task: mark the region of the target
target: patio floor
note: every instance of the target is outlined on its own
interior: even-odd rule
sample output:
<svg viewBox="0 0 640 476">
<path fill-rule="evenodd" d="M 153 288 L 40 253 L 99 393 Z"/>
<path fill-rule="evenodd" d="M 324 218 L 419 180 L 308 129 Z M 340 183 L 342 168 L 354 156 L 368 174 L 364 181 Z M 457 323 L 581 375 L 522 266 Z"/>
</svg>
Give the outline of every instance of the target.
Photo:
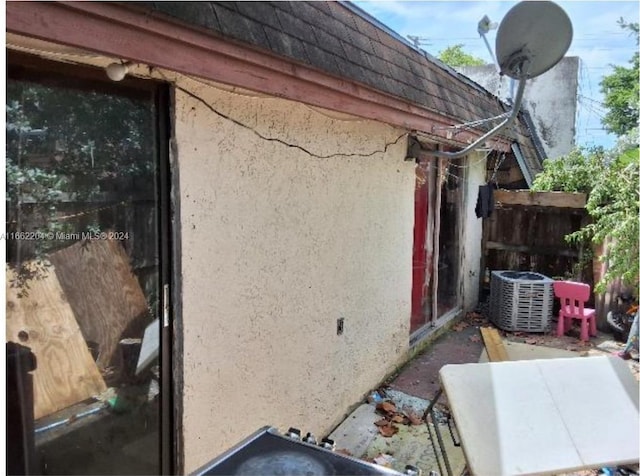
<svg viewBox="0 0 640 476">
<path fill-rule="evenodd" d="M 481 311 L 469 313 L 448 331 L 430 344 L 378 390 L 395 403 L 399 411 L 405 410 L 421 415 L 428 404 L 435 396 L 440 386 L 438 374 L 441 367 L 447 364 L 473 363 L 487 360 L 486 353 L 480 331 L 480 327 L 494 327 Z M 408 464 L 420 467 L 425 475 L 432 470 L 439 470 L 430 443 L 427 425 L 399 424 L 397 433 L 390 437 L 384 437 L 374 423 L 382 418 L 373 403 L 365 403 L 359 407 L 330 435 L 336 442 L 339 449 L 353 456 L 382 464 L 400 471 Z M 555 332 L 541 333 L 507 332 L 499 330 L 505 348 L 511 360 L 599 355 L 612 353 L 622 349 L 623 344 L 615 341 L 611 335 L 599 332 L 598 336 L 585 343 L 579 340 L 579 328 L 575 327 L 562 337 L 555 336 Z M 447 426 L 440 421 L 441 431 L 454 474 L 462 474 L 465 464 L 461 450 L 453 445 Z M 640 364 L 633 359 L 627 362 L 633 375 L 640 381 Z M 598 474 L 598 470 L 585 470 L 571 475 L 589 476 Z M 436 408 L 446 412 L 446 399 L 443 394 Z"/>
</svg>

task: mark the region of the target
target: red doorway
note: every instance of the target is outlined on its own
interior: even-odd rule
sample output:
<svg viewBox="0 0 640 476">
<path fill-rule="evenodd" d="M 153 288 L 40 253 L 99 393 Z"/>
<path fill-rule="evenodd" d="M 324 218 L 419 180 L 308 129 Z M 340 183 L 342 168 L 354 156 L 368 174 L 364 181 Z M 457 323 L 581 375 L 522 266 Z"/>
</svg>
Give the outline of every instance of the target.
<svg viewBox="0 0 640 476">
<path fill-rule="evenodd" d="M 438 160 L 432 157 L 423 159 L 416 169 L 413 266 L 412 304 L 410 324 L 410 333 L 412 334 L 448 313 L 454 312 L 460 308 L 460 276 L 462 224 L 462 215 L 465 193 L 465 164 L 463 160 L 453 165 L 449 160 Z"/>
<path fill-rule="evenodd" d="M 429 222 L 431 217 L 430 210 L 430 196 L 432 176 L 430 161 L 426 160 L 418 164 L 416 168 L 415 206 L 414 229 L 412 299 L 410 329 L 411 334 L 431 320 L 431 274 L 433 253 L 432 252 L 432 237 L 428 234 L 430 229 Z"/>
</svg>

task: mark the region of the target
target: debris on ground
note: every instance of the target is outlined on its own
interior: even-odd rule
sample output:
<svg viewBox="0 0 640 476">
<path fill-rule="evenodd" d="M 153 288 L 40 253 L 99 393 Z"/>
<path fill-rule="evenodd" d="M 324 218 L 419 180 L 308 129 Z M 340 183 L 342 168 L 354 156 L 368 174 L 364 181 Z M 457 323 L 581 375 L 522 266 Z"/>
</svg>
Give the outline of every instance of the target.
<svg viewBox="0 0 640 476">
<path fill-rule="evenodd" d="M 380 413 L 386 416 L 390 416 L 396 413 L 397 409 L 395 403 L 391 401 L 383 401 L 385 402 L 378 403 L 376 406 L 376 410 Z"/>
<path fill-rule="evenodd" d="M 384 399 L 378 391 L 377 390 L 372 392 L 371 393 L 371 394 L 367 396 L 367 403 L 377 403 L 375 404 L 381 403 Z"/>
<path fill-rule="evenodd" d="M 379 465 L 387 467 L 391 467 L 394 460 L 393 456 L 389 454 L 379 454 L 377 457 L 373 458 L 373 462 Z"/>
<path fill-rule="evenodd" d="M 459 332 L 470 326 L 471 325 L 467 322 L 463 320 L 461 321 L 455 325 L 454 325 L 452 329 L 457 332 Z"/>
<path fill-rule="evenodd" d="M 374 422 L 374 426 L 378 427 L 378 432 L 385 437 L 390 437 L 398 432 L 398 424 L 401 425 L 415 426 L 423 424 L 424 422 L 421 417 L 417 415 L 414 411 L 409 409 L 403 410 L 398 410 L 396 403 L 390 400 L 387 400 L 380 403 L 376 404 L 376 413 L 384 417 Z"/>
<path fill-rule="evenodd" d="M 467 312 L 467 317 L 469 317 L 471 319 L 484 320 L 485 318 L 481 312 L 476 311 L 472 311 L 468 313 Z"/>
<path fill-rule="evenodd" d="M 387 424 L 383 426 L 379 426 L 378 429 L 379 433 L 384 437 L 390 437 L 396 434 L 399 430 L 399 428 L 395 425 L 390 422 L 387 422 Z"/>
<path fill-rule="evenodd" d="M 421 417 L 412 412 L 407 412 L 406 415 L 411 425 L 415 426 L 423 424 L 424 422 Z"/>
</svg>

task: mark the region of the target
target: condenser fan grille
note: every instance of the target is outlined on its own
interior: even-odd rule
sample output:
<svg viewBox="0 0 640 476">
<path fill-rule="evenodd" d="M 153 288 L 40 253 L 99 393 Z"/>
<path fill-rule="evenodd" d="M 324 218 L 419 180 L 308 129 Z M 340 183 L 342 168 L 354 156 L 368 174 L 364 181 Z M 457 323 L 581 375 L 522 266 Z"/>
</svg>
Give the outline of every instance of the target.
<svg viewBox="0 0 640 476">
<path fill-rule="evenodd" d="M 490 296 L 490 320 L 501 329 L 511 331 L 538 332 L 545 332 L 549 330 L 551 323 L 553 304 L 553 280 L 539 273 L 516 271 L 493 271 L 491 275 Z"/>
</svg>

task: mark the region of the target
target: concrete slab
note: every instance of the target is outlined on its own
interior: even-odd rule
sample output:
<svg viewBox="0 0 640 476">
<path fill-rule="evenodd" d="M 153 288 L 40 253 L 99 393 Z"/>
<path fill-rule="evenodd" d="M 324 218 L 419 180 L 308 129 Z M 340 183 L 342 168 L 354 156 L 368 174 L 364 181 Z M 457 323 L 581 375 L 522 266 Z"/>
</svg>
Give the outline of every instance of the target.
<svg viewBox="0 0 640 476">
<path fill-rule="evenodd" d="M 378 429 L 373 423 L 381 418 L 381 417 L 375 413 L 375 405 L 369 404 L 362 404 L 343 421 L 328 437 L 336 443 L 336 450 L 346 450 L 353 456 L 360 459 L 365 453 L 368 447 L 378 433 Z"/>
<path fill-rule="evenodd" d="M 413 465 L 421 469 L 425 475 L 434 470 L 440 473 L 437 460 L 431 442 L 426 424 L 411 426 L 398 424 L 399 432 L 391 437 L 382 437 L 374 423 L 382 417 L 375 412 L 375 404 L 362 404 L 353 412 L 328 436 L 336 442 L 336 450 L 345 450 L 355 457 L 372 461 L 381 455 L 389 455 L 387 466 L 402 472 L 407 465 Z M 386 389 L 387 398 L 393 401 L 398 409 L 404 411 L 410 411 L 420 416 L 424 413 L 430 402 L 426 400 L 391 389 Z M 455 446 L 452 440 L 446 424 L 439 424 L 439 428 L 442 435 L 445 448 L 454 474 L 461 475 L 466 464 L 461 448 Z M 432 425 L 429 426 L 435 439 L 435 433 Z"/>
<path fill-rule="evenodd" d="M 385 392 L 389 398 L 395 403 L 397 409 L 403 411 L 410 411 L 419 416 L 422 416 L 429 405 L 430 401 L 422 398 L 416 397 L 394 389 L 386 389 Z"/>
<path fill-rule="evenodd" d="M 373 459 L 382 454 L 391 455 L 391 459 L 388 466 L 397 471 L 403 472 L 407 464 L 418 467 L 425 475 L 434 470 L 439 474 L 447 474 L 441 458 L 442 471 L 440 471 L 436 457 L 429 435 L 429 430 L 426 424 L 416 426 L 398 425 L 399 431 L 391 437 L 386 438 L 381 435 L 377 435 L 369 446 L 364 456 L 365 459 Z M 439 425 L 445 449 L 454 475 L 462 475 L 466 464 L 461 448 L 454 446 L 446 425 Z M 430 425 L 431 432 L 436 439 L 433 426 Z"/>
<path fill-rule="evenodd" d="M 596 348 L 598 350 L 610 353 L 614 353 L 623 350 L 625 344 L 612 340 L 605 340 L 597 345 Z"/>
</svg>

